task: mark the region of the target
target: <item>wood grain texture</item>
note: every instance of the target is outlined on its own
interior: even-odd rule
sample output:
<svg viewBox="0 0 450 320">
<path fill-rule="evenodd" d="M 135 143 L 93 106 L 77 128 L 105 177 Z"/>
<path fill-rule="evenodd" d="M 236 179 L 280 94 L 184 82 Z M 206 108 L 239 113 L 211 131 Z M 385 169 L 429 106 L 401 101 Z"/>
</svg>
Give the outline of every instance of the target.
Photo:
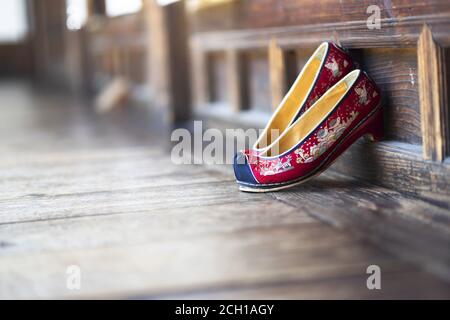
<svg viewBox="0 0 450 320">
<path fill-rule="evenodd" d="M 351 21 L 366 21 L 368 17 L 367 8 L 371 5 L 377 5 L 381 10 L 381 18 L 399 21 L 404 21 L 411 17 L 432 15 L 450 11 L 450 4 L 445 0 L 420 1 L 408 0 L 393 0 L 389 1 L 377 0 L 349 0 L 345 1 L 325 0 L 306 0 L 300 2 L 296 0 L 248 0 L 237 2 L 209 8 L 198 12 L 191 20 L 195 32 L 205 32 L 215 30 L 240 29 L 250 29 L 274 27 L 302 25 L 339 22 L 344 23 Z"/>
<path fill-rule="evenodd" d="M 450 37 L 447 31 L 450 23 L 448 10 L 443 13 L 431 16 L 410 17 L 399 19 L 387 19 L 382 21 L 382 28 L 378 30 L 368 30 L 366 22 L 367 17 L 363 20 L 329 23 L 301 24 L 294 26 L 290 26 L 262 29 L 238 29 L 226 31 L 214 31 L 193 33 L 190 41 L 205 50 L 220 50 L 224 48 L 259 49 L 268 47 L 271 40 L 275 38 L 281 47 L 292 48 L 317 46 L 323 41 L 338 41 L 347 48 L 383 48 L 414 47 L 417 43 L 423 24 L 427 23 L 432 29 L 436 40 L 443 46 L 450 46 Z"/>
<path fill-rule="evenodd" d="M 447 108 L 445 99 L 447 87 L 445 85 L 445 59 L 443 51 L 433 38 L 432 32 L 428 26 L 424 25 L 418 44 L 419 91 L 420 99 L 422 122 L 423 148 L 423 155 L 425 160 L 442 161 L 446 155 L 446 128 L 448 124 L 445 109 Z"/>
<path fill-rule="evenodd" d="M 365 49 L 352 51 L 363 69 L 367 71 L 381 89 L 383 97 L 385 138 L 389 140 L 404 142 L 417 145 L 422 145 L 422 139 L 419 94 L 417 56 L 417 52 L 416 48 L 401 49 L 389 49 Z"/>
<path fill-rule="evenodd" d="M 450 244 L 450 210 L 444 206 L 434 211 L 434 203 L 421 200 L 416 201 L 414 197 L 402 195 L 396 191 L 373 187 L 365 188 L 363 183 L 359 180 L 337 176 L 328 175 L 322 179 L 317 179 L 310 183 L 287 192 L 275 193 L 274 197 L 284 202 L 302 209 L 314 216 L 327 221 L 337 226 L 344 227 L 361 236 L 360 232 L 383 246 L 385 250 L 399 254 L 410 261 L 419 262 L 427 268 L 432 269 L 450 280 L 450 256 L 447 251 Z M 442 258 L 441 265 L 430 263 L 431 259 L 429 255 Z M 419 231 L 413 226 L 416 219 L 424 223 Z M 330 202 L 336 204 L 336 208 L 328 206 Z M 397 243 L 403 243 L 399 252 Z M 351 215 L 357 215 L 358 219 L 353 219 Z M 425 244 L 426 248 L 420 247 Z M 403 237 L 408 238 L 407 242 Z"/>
<path fill-rule="evenodd" d="M 448 254 L 441 251 L 446 242 L 447 229 L 437 222 L 448 220 L 448 211 L 441 206 L 389 190 L 363 185 L 354 186 L 335 176 L 322 177 L 305 188 L 278 195 L 253 195 L 239 192 L 229 168 L 218 171 L 199 166 L 177 166 L 172 164 L 162 142 L 168 137 L 151 134 L 138 121 L 161 122 L 154 116 L 144 117 L 138 110 L 101 119 L 86 110 L 82 102 L 46 94 L 42 95 L 16 84 L 0 88 L 2 99 L 15 107 L 6 109 L 1 115 L 8 120 L 0 129 L 1 152 L 0 171 L 0 298 L 129 298 L 199 296 L 228 296 L 231 289 L 236 297 L 399 298 L 411 297 L 446 298 L 450 297 L 450 287 L 447 282 L 387 252 L 386 238 L 393 239 L 391 245 L 401 251 L 403 239 L 414 229 L 419 251 L 434 245 L 428 253 L 429 263 L 443 271 Z M 366 267 L 375 263 L 383 269 L 383 290 L 375 295 L 365 288 L 367 276 Z M 81 289 L 76 292 L 66 288 L 68 265 L 78 265 L 81 269 Z M 361 220 L 353 225 L 366 230 L 370 237 L 352 234 L 351 219 Z M 383 233 L 377 247 L 366 240 L 376 239 L 376 233 L 392 223 Z M 344 216 L 347 222 L 327 224 L 339 215 Z M 428 238 L 429 227 L 435 231 L 434 237 Z M 397 236 L 388 230 L 399 230 Z"/>
<path fill-rule="evenodd" d="M 165 299 L 190 299 L 194 300 L 215 299 L 223 300 L 250 299 L 301 300 L 336 299 L 390 299 L 395 297 L 405 289 L 405 279 L 414 278 L 413 282 L 408 284 L 408 293 L 406 293 L 405 298 L 410 299 L 431 299 L 447 291 L 446 287 L 433 286 L 432 290 L 427 289 L 430 284 L 430 280 L 422 274 L 417 274 L 398 272 L 400 273 L 391 273 L 384 276 L 387 281 L 381 292 L 374 290 L 368 291 L 363 284 L 365 277 L 352 277 L 345 279 L 327 279 L 327 281 L 322 283 L 316 282 L 312 283 L 291 281 L 284 283 L 277 283 L 255 286 L 243 290 L 235 287 L 229 286 L 214 290 L 210 290 L 207 294 L 201 291 L 186 291 L 179 294 L 170 294 L 159 296 L 136 296 L 136 298 Z"/>
</svg>

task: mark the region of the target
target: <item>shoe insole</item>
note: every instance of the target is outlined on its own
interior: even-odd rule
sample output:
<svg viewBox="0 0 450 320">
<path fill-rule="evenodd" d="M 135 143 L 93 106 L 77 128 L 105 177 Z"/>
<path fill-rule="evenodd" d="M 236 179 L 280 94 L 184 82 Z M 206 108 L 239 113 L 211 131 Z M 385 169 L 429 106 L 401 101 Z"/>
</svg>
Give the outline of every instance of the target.
<svg viewBox="0 0 450 320">
<path fill-rule="evenodd" d="M 289 150 L 303 140 L 329 115 L 336 105 L 345 94 L 348 88 L 348 84 L 344 81 L 342 81 L 329 91 L 320 99 L 290 127 L 284 136 L 280 137 L 280 140 L 271 149 L 267 151 L 267 156 L 275 156 L 283 153 Z"/>
<path fill-rule="evenodd" d="M 279 107 L 280 112 L 276 114 L 270 123 L 268 128 L 259 139 L 257 148 L 263 148 L 269 145 L 282 134 L 285 129 L 291 124 L 291 122 L 297 114 L 302 103 L 309 92 L 319 70 L 321 65 L 322 60 L 315 57 L 305 69 L 302 76 L 295 82 L 287 98 L 284 102 L 283 106 Z M 272 135 L 272 130 L 276 130 L 274 135 Z"/>
</svg>

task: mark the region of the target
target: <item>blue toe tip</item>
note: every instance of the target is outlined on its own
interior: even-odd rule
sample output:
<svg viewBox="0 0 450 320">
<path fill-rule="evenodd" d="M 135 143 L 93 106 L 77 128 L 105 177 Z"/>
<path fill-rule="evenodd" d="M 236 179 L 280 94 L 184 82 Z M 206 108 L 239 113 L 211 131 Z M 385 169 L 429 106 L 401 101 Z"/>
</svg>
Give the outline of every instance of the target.
<svg viewBox="0 0 450 320">
<path fill-rule="evenodd" d="M 234 163 L 233 165 L 236 178 L 237 182 L 241 182 L 253 184 L 257 184 L 257 182 L 254 177 L 249 166 L 247 157 L 244 153 L 240 152 L 239 152 L 235 155 L 234 159 Z"/>
</svg>

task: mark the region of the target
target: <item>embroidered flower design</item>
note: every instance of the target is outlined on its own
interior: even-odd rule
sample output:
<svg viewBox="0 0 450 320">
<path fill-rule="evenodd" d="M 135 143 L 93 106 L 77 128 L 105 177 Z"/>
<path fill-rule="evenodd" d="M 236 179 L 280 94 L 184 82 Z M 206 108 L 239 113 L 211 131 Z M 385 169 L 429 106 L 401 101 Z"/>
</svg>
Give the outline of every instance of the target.
<svg viewBox="0 0 450 320">
<path fill-rule="evenodd" d="M 356 92 L 359 97 L 359 102 L 360 104 L 365 105 L 367 104 L 369 100 L 368 99 L 367 89 L 364 87 L 360 87 L 355 89 Z"/>
<path fill-rule="evenodd" d="M 308 163 L 313 161 L 314 159 L 313 157 L 303 151 L 304 150 L 300 148 L 294 151 L 297 156 L 296 162 L 299 163 Z"/>
<path fill-rule="evenodd" d="M 301 163 L 308 163 L 314 161 L 326 152 L 339 138 L 350 125 L 356 118 L 359 113 L 353 110 L 349 115 L 349 117 L 346 121 L 342 121 L 341 117 L 334 119 L 325 127 L 319 130 L 316 135 L 317 142 L 318 143 L 310 147 L 309 152 L 307 152 L 301 147 L 294 152 L 297 156 L 296 162 L 300 164 Z"/>
<path fill-rule="evenodd" d="M 260 167 L 260 173 L 262 176 L 266 176 L 273 175 L 288 171 L 294 169 L 294 168 L 291 163 L 292 159 L 292 155 L 288 155 L 285 162 L 283 162 L 281 158 L 276 161 L 274 161 L 270 162 L 269 166 L 265 167 L 267 166 Z"/>
<path fill-rule="evenodd" d="M 343 64 L 345 68 L 349 65 L 348 61 L 346 60 L 344 60 Z"/>
<path fill-rule="evenodd" d="M 339 69 L 339 65 L 334 57 L 333 59 L 332 57 L 332 61 L 325 64 L 325 67 L 331 71 L 333 75 L 333 77 L 339 77 L 341 75 L 341 71 Z"/>
</svg>

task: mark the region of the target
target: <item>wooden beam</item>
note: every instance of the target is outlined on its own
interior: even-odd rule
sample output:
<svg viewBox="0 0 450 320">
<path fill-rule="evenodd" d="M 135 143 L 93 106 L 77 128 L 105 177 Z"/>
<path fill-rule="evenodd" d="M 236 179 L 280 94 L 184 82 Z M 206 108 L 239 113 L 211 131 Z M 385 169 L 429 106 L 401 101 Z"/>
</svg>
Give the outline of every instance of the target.
<svg viewBox="0 0 450 320">
<path fill-rule="evenodd" d="M 270 41 L 269 52 L 269 57 L 270 79 L 270 83 L 272 102 L 272 108 L 275 110 L 278 106 L 280 102 L 283 98 L 287 90 L 286 85 L 286 64 L 285 55 L 283 50 L 277 43 L 275 39 Z"/>
<path fill-rule="evenodd" d="M 425 160 L 442 161 L 446 155 L 446 127 L 447 123 L 445 107 L 445 72 L 444 53 L 442 49 L 433 38 L 432 32 L 428 26 L 424 25 L 418 41 L 418 64 L 419 88 L 421 119 L 423 142 L 423 156 Z"/>
<path fill-rule="evenodd" d="M 169 114 L 171 121 L 184 121 L 190 117 L 190 93 L 188 53 L 184 2 L 178 2 L 163 7 L 159 5 L 153 0 L 147 0 L 143 2 L 147 33 L 148 80 L 150 90 L 154 104 L 167 109 L 170 113 Z"/>
<path fill-rule="evenodd" d="M 308 48 L 317 46 L 322 42 L 328 40 L 333 41 L 337 40 L 348 49 L 371 48 L 403 48 L 416 46 L 424 22 L 432 26 L 434 31 L 434 37 L 444 47 L 450 46 L 450 36 L 447 31 L 450 26 L 450 13 L 441 13 L 443 14 L 429 16 L 407 17 L 403 19 L 385 19 L 381 21 L 383 27 L 379 30 L 368 30 L 366 20 L 330 23 L 275 27 L 233 30 L 209 31 L 194 33 L 191 38 L 191 42 L 197 43 L 203 50 L 212 51 L 221 50 L 225 48 L 246 49 L 257 49 L 266 48 L 275 37 L 279 46 L 286 49 L 299 48 Z"/>
<path fill-rule="evenodd" d="M 229 95 L 229 101 L 232 108 L 235 112 L 246 109 L 248 106 L 248 90 L 246 90 L 247 83 L 246 78 L 247 72 L 245 68 L 245 58 L 244 53 L 234 49 L 230 49 L 226 51 L 227 67 L 227 76 Z"/>
</svg>

